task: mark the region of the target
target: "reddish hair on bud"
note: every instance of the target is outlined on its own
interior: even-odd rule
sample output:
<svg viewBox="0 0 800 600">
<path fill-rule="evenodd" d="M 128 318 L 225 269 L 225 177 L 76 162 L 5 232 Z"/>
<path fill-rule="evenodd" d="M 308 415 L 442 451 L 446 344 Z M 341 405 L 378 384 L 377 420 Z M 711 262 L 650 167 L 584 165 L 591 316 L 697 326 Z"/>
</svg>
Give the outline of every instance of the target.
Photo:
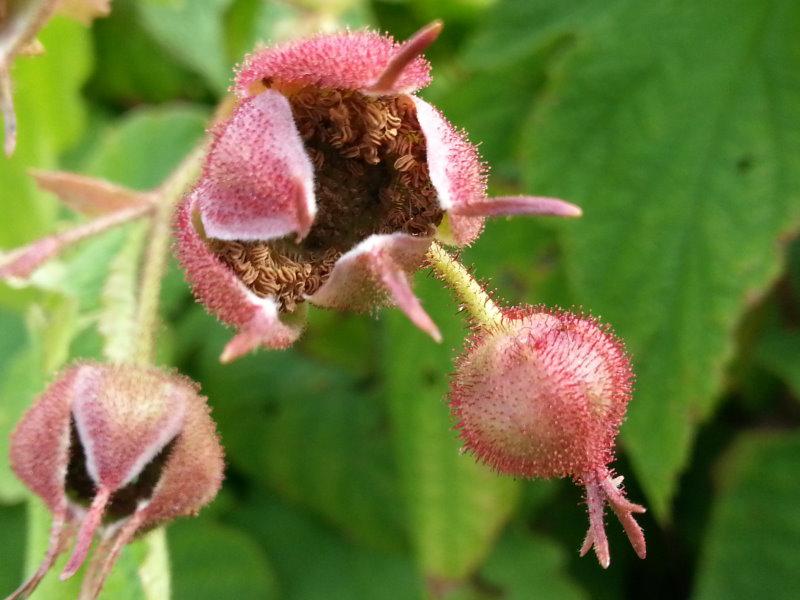
<svg viewBox="0 0 800 600">
<path fill-rule="evenodd" d="M 610 329 L 593 317 L 541 306 L 504 308 L 502 324 L 491 328 L 477 328 L 457 364 L 451 387 L 450 405 L 466 449 L 479 460 L 501 473 L 526 478 L 571 477 L 585 488 L 591 523 L 582 554 L 594 547 L 601 565 L 607 567 L 610 561 L 603 523 L 604 506 L 607 501 L 623 524 L 636 551 L 643 558 L 645 553 L 644 536 L 630 513 L 645 511 L 643 507 L 628 502 L 619 488 L 622 478 L 613 478 L 607 466 L 614 460 L 614 443 L 631 397 L 633 371 L 623 345 Z"/>
<path fill-rule="evenodd" d="M 11 438 L 10 463 L 18 477 L 42 499 L 54 516 L 49 548 L 38 570 L 6 600 L 27 599 L 53 565 L 57 557 L 74 539 L 74 548 L 60 578 L 71 578 L 84 563 L 96 538 L 101 538 L 83 580 L 81 598 L 96 599 L 122 548 L 136 536 L 177 517 L 195 514 L 215 497 L 223 478 L 223 452 L 205 398 L 199 394 L 198 386 L 187 378 L 153 367 L 82 362 L 65 369 L 34 403 L 17 426 Z"/>
<path fill-rule="evenodd" d="M 592 318 L 543 307 L 526 307 L 507 310 L 504 331 L 498 332 L 478 331 L 469 343 L 469 349 L 458 361 L 451 391 L 451 407 L 467 449 L 499 472 L 524 477 L 553 477 L 578 476 L 613 460 L 613 444 L 630 398 L 633 373 L 622 345 L 605 326 Z"/>
</svg>

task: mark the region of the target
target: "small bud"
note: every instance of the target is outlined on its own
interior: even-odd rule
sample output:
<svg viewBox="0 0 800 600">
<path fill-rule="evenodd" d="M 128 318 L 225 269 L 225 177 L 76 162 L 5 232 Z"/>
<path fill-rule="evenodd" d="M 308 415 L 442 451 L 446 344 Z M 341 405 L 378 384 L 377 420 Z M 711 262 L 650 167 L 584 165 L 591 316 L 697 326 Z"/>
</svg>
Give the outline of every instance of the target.
<svg viewBox="0 0 800 600">
<path fill-rule="evenodd" d="M 603 522 L 604 504 L 608 502 L 621 521 L 638 555 L 645 557 L 644 535 L 630 514 L 646 510 L 627 501 L 619 488 L 621 478 L 613 479 L 608 467 L 614 458 L 614 444 L 631 395 L 633 372 L 623 346 L 607 327 L 593 318 L 541 307 L 521 307 L 504 310 L 503 326 L 487 330 L 479 328 L 458 361 L 451 389 L 451 408 L 466 448 L 481 461 L 502 473 L 529 478 L 571 477 L 585 487 L 591 525 L 581 554 L 594 547 L 601 565 L 606 568 L 610 562 Z"/>
<path fill-rule="evenodd" d="M 83 564 L 96 534 L 102 532 L 100 545 L 91 560 L 81 597 L 96 598 L 106 577 L 123 548 L 134 536 L 179 516 L 194 514 L 214 498 L 221 484 L 224 466 L 221 446 L 204 397 L 199 395 L 197 386 L 188 379 L 158 369 L 127 365 L 83 363 L 68 368 L 36 401 L 13 432 L 11 446 L 11 465 L 18 477 L 43 500 L 54 515 L 49 551 L 36 573 L 7 599 L 28 598 L 75 533 L 74 548 L 60 578 L 70 578 Z"/>
</svg>

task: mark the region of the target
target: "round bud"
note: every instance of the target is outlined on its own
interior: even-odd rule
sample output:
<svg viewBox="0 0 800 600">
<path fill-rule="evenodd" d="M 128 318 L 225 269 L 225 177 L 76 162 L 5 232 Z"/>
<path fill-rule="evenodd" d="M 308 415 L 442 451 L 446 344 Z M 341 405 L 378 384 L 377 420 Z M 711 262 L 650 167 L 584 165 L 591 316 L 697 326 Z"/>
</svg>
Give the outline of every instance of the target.
<svg viewBox="0 0 800 600">
<path fill-rule="evenodd" d="M 559 310 L 530 306 L 505 309 L 503 326 L 487 330 L 479 329 L 458 361 L 451 388 L 450 403 L 467 450 L 497 471 L 515 476 L 544 478 L 570 476 L 580 480 L 612 461 L 614 441 L 630 398 L 633 376 L 629 360 L 621 343 L 607 327 L 593 318 Z"/>
</svg>

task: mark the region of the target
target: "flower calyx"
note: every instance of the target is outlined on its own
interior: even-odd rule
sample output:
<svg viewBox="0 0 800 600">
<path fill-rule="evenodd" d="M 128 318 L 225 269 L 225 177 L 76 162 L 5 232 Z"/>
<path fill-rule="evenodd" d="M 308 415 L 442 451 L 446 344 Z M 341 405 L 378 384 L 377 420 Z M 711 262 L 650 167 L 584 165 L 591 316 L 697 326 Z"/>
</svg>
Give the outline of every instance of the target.
<svg viewBox="0 0 800 600">
<path fill-rule="evenodd" d="M 29 409 L 11 436 L 11 466 L 19 478 L 42 499 L 54 516 L 49 549 L 38 570 L 6 600 L 15 600 L 29 596 L 73 538 L 75 546 L 60 578 L 69 578 L 83 565 L 96 535 L 101 539 L 83 581 L 82 598 L 97 598 L 105 579 L 125 545 L 137 535 L 180 516 L 194 514 L 215 497 L 223 477 L 223 453 L 205 398 L 199 395 L 197 387 L 192 381 L 157 368 L 84 362 L 68 367 Z"/>
<path fill-rule="evenodd" d="M 230 118 L 216 128 L 201 180 L 183 202 L 176 221 L 177 253 L 197 298 L 221 320 L 239 329 L 222 356 L 227 361 L 257 347 L 283 348 L 300 336 L 303 321 L 300 307 L 304 302 L 327 308 L 367 311 L 386 302 L 396 304 L 417 326 L 438 341 L 442 336 L 411 289 L 410 275 L 423 265 L 426 251 L 437 236 L 457 245 L 469 245 L 479 236 L 485 216 L 517 214 L 580 215 L 578 207 L 556 199 L 521 197 L 490 199 L 486 197 L 486 170 L 474 146 L 438 110 L 414 94 L 430 82 L 430 66 L 421 54 L 441 32 L 441 22 L 433 22 L 401 45 L 388 37 L 367 31 L 324 35 L 267 48 L 248 57 L 237 75 L 234 90 L 242 100 Z"/>
</svg>

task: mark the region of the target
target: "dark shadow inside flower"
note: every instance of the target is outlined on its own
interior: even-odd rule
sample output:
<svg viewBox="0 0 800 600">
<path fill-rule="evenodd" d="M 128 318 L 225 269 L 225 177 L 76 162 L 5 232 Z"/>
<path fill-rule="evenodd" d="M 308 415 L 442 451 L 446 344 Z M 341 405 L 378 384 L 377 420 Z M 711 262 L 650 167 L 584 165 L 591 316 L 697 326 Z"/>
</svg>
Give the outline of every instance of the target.
<svg viewBox="0 0 800 600">
<path fill-rule="evenodd" d="M 109 524 L 131 516 L 141 505 L 152 497 L 161 478 L 163 470 L 180 435 L 178 434 L 161 449 L 152 460 L 145 465 L 135 478 L 112 494 L 103 515 L 103 524 Z M 69 461 L 65 481 L 65 490 L 67 497 L 71 502 L 84 508 L 88 508 L 94 500 L 97 490 L 97 485 L 89 473 L 86 463 L 86 453 L 73 417 L 70 428 L 70 440 Z"/>
</svg>

